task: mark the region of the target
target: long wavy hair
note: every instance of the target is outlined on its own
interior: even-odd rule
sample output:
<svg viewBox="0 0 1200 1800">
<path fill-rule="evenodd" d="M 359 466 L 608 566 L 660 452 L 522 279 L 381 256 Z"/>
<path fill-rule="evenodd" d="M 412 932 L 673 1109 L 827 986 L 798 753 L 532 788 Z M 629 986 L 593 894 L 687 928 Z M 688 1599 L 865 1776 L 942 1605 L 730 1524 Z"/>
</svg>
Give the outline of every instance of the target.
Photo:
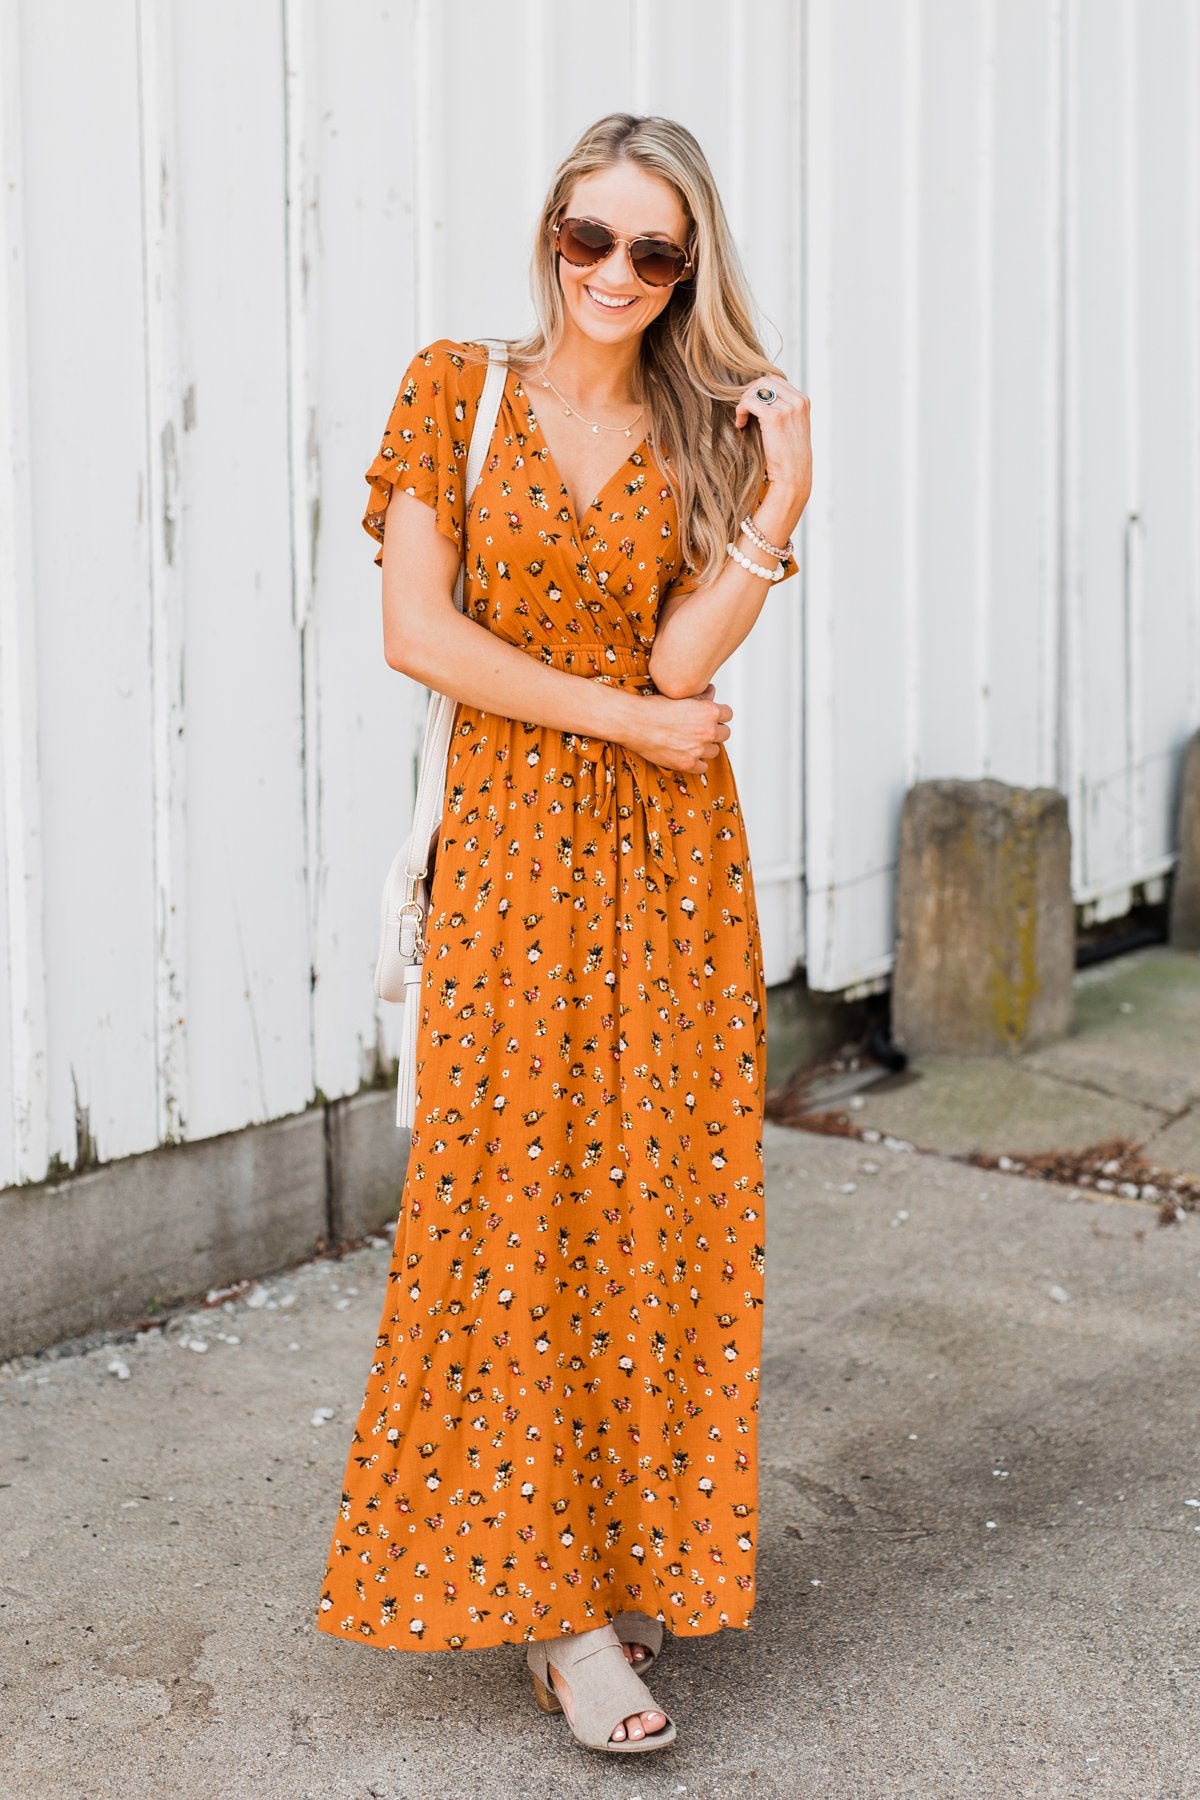
<svg viewBox="0 0 1200 1800">
<path fill-rule="evenodd" d="M 766 470 L 762 441 L 753 416 L 742 430 L 733 425 L 735 404 L 750 381 L 769 373 L 787 379 L 765 352 L 755 324 L 755 308 L 710 166 L 694 136 L 678 122 L 661 116 L 615 112 L 589 126 L 555 171 L 535 229 L 530 283 L 537 324 L 523 337 L 505 340 L 510 361 L 522 370 L 552 356 L 563 335 L 564 309 L 552 233 L 579 178 L 627 159 L 672 185 L 688 221 L 687 247 L 695 266 L 674 289 L 668 304 L 642 333 L 639 363 L 640 400 L 647 414 L 652 455 L 674 492 L 679 520 L 679 550 L 684 563 L 696 571 L 697 587 L 707 587 L 719 574 L 738 521 L 756 501 Z"/>
</svg>

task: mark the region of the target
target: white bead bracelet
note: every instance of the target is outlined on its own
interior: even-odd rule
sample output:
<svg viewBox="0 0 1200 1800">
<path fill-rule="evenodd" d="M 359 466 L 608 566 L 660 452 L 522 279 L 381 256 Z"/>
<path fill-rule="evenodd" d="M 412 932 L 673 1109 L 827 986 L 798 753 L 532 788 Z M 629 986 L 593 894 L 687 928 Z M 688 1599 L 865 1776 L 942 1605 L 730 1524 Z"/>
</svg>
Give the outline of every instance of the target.
<svg viewBox="0 0 1200 1800">
<path fill-rule="evenodd" d="M 784 578 L 785 566 L 781 560 L 773 570 L 754 562 L 741 552 L 733 542 L 726 544 L 730 556 L 749 571 L 765 579 L 774 582 Z"/>
</svg>

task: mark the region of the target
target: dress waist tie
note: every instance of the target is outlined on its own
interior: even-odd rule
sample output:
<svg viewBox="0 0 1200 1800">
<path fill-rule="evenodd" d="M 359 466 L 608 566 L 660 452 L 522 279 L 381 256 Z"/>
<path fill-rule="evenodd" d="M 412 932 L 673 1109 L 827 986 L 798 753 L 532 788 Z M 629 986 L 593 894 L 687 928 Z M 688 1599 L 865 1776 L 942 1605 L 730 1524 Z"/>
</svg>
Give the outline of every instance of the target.
<svg viewBox="0 0 1200 1800">
<path fill-rule="evenodd" d="M 611 740 L 594 739 L 578 733 L 565 733 L 566 741 L 588 761 L 593 777 L 592 814 L 602 825 L 620 827 L 620 808 L 640 805 L 645 816 L 647 840 L 657 867 L 674 882 L 680 874 L 670 826 L 670 814 L 662 795 L 670 772 L 661 769 L 636 752 Z M 648 667 L 650 651 L 643 645 L 613 645 L 598 641 L 567 644 L 542 644 L 530 651 L 540 659 L 577 675 L 654 691 Z"/>
</svg>

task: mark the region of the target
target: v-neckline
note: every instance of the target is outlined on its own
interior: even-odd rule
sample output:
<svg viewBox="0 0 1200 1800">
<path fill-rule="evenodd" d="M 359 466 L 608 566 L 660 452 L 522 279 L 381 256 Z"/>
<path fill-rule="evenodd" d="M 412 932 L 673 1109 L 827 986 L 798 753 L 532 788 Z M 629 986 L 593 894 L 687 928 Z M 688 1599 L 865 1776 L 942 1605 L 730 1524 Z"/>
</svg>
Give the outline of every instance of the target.
<svg viewBox="0 0 1200 1800">
<path fill-rule="evenodd" d="M 546 454 L 547 468 L 552 471 L 559 484 L 562 496 L 570 513 L 573 527 L 573 539 L 580 548 L 584 549 L 584 535 L 580 517 L 576 512 L 573 500 L 542 427 L 521 373 L 514 369 L 513 373 L 524 397 L 528 418 Z M 634 456 L 647 444 L 648 436 L 644 433 L 642 438 L 628 453 L 624 459 L 610 474 L 584 509 L 584 515 L 589 514 L 616 480 L 626 469 Z"/>
</svg>

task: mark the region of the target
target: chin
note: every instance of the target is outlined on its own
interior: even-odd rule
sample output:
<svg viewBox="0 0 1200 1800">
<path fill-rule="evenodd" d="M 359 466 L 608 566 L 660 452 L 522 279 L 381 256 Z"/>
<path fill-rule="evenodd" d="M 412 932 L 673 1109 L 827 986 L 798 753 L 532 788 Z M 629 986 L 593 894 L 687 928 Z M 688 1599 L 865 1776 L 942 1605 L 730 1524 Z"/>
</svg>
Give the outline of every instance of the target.
<svg viewBox="0 0 1200 1800">
<path fill-rule="evenodd" d="M 573 297 L 573 312 L 576 324 L 589 335 L 601 341 L 610 341 L 614 328 L 622 328 L 631 334 L 639 334 L 646 324 L 645 309 L 639 299 L 623 314 L 612 314 L 612 324 L 598 312 L 594 304 L 583 289 L 579 289 Z"/>
</svg>

